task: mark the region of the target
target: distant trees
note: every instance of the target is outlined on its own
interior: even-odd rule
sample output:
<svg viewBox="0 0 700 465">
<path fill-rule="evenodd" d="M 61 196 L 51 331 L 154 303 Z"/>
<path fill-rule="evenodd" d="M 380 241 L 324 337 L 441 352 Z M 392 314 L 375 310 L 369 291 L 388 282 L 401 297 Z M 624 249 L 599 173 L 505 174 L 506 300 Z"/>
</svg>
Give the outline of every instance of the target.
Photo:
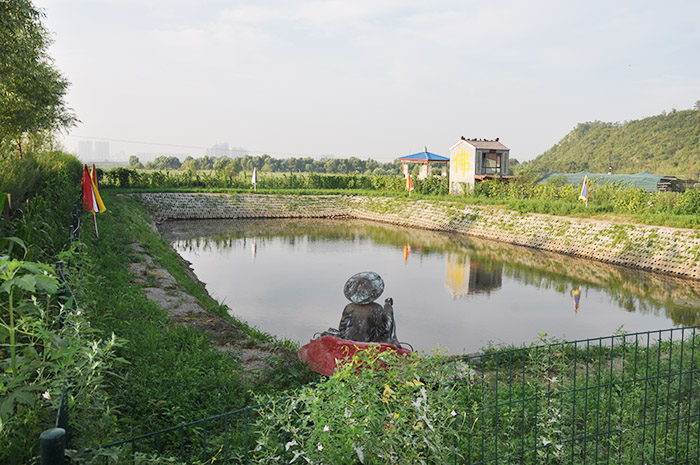
<svg viewBox="0 0 700 465">
<path fill-rule="evenodd" d="M 77 122 L 76 116 L 66 103 L 65 98 L 69 83 L 54 66 L 47 52 L 50 41 L 48 33 L 42 24 L 43 13 L 36 9 L 29 0 L 0 1 L 0 143 L 7 147 L 10 143 L 21 158 L 23 152 L 22 147 L 25 139 L 43 131 L 61 130 L 71 127 Z"/>
<path fill-rule="evenodd" d="M 245 155 L 233 158 L 227 156 L 219 157 L 205 156 L 198 158 L 188 156 L 182 163 L 175 156 L 160 156 L 151 162 L 145 163 L 145 169 L 154 170 L 183 170 L 194 172 L 200 170 L 210 170 L 223 172 L 228 176 L 234 176 L 241 172 L 252 172 L 254 168 L 262 172 L 348 174 L 366 174 L 385 175 L 400 174 L 401 162 L 397 160 L 387 163 L 380 163 L 372 159 L 362 160 L 356 157 L 346 159 L 325 157 L 320 159 L 314 159 L 310 157 L 298 158 L 293 157 L 289 158 L 279 159 L 264 154 L 260 156 Z M 130 156 L 128 168 L 135 169 L 140 169 L 144 168 L 137 156 Z"/>
<path fill-rule="evenodd" d="M 142 164 L 137 156 L 132 155 L 129 159 L 128 166 L 129 168 L 134 169 L 143 169 L 144 165 Z"/>
<path fill-rule="evenodd" d="M 173 156 L 158 156 L 154 161 L 146 163 L 145 168 L 154 170 L 157 169 L 179 169 L 183 165 L 178 158 Z"/>
</svg>

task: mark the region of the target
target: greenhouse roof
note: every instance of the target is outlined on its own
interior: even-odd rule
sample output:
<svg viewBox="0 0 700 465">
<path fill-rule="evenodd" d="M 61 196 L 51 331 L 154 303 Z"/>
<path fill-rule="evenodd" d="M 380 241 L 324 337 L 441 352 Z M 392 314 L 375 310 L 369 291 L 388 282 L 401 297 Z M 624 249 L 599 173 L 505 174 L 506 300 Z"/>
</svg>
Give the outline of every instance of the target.
<svg viewBox="0 0 700 465">
<path fill-rule="evenodd" d="M 591 173 L 584 171 L 576 173 L 567 173 L 551 172 L 536 182 L 536 184 L 544 184 L 554 179 L 560 178 L 564 178 L 568 184 L 581 185 L 586 175 L 592 182 L 605 184 L 611 183 L 634 188 L 643 189 L 649 192 L 657 192 L 660 183 L 677 179 L 675 176 L 653 174 L 648 171 L 644 171 L 636 174 L 617 174 Z"/>
</svg>

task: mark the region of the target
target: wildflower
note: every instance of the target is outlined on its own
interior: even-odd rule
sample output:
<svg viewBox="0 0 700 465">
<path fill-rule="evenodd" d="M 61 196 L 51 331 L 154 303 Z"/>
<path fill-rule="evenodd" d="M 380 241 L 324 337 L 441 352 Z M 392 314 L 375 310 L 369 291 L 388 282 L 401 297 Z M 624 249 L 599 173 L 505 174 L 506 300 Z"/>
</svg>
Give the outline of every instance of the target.
<svg viewBox="0 0 700 465">
<path fill-rule="evenodd" d="M 80 316 L 82 313 L 81 309 L 80 311 L 79 309 L 76 313 L 77 316 Z"/>
<path fill-rule="evenodd" d="M 390 397 L 392 397 L 396 393 L 388 386 L 390 385 L 386 384 L 384 386 L 383 396 L 381 400 L 382 402 L 387 403 L 388 403 Z"/>
<path fill-rule="evenodd" d="M 412 381 L 407 381 L 405 382 L 405 386 L 412 387 L 416 387 L 424 385 L 420 380 L 416 379 Z"/>
<path fill-rule="evenodd" d="M 453 409 L 450 413 L 453 417 L 457 415 L 457 412 L 454 410 Z"/>
<path fill-rule="evenodd" d="M 325 425 L 323 429 L 324 432 L 328 432 L 330 428 L 329 427 L 328 425 Z"/>
<path fill-rule="evenodd" d="M 323 447 L 320 443 L 317 448 L 320 452 L 321 451 L 323 450 Z"/>
<path fill-rule="evenodd" d="M 50 393 L 47 391 L 42 394 L 42 397 L 47 400 L 51 398 Z"/>
<path fill-rule="evenodd" d="M 397 411 L 397 413 L 394 413 L 394 418 L 397 419 L 398 419 L 400 415 Z"/>
</svg>

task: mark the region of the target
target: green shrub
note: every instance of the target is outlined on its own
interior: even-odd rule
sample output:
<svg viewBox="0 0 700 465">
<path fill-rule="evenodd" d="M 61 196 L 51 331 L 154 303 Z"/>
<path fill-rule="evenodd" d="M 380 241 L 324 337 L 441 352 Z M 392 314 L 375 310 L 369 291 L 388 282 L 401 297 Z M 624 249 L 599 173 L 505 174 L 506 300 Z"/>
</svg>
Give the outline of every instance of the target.
<svg viewBox="0 0 700 465">
<path fill-rule="evenodd" d="M 691 214 L 695 215 L 700 214 L 700 190 L 686 190 L 680 197 L 676 205 L 675 212 L 679 214 Z"/>
<path fill-rule="evenodd" d="M 52 428 L 62 391 L 66 389 L 74 440 L 73 447 L 99 443 L 109 433 L 113 420 L 105 387 L 105 376 L 116 361 L 113 349 L 121 343 L 113 336 L 105 341 L 90 327 L 83 309 L 77 308 L 72 300 L 65 301 L 58 297 L 61 289 L 54 268 L 44 264 L 10 259 L 2 254 L 0 263 L 0 389 L 0 463 L 27 463 L 31 457 L 38 455 L 38 435 L 45 429 Z"/>
<path fill-rule="evenodd" d="M 456 412 L 453 381 L 440 356 L 424 359 L 415 354 L 403 356 L 391 351 L 381 352 L 370 348 L 354 356 L 352 362 L 344 365 L 332 376 L 318 386 L 309 386 L 284 401 L 269 403 L 263 411 L 257 426 L 260 433 L 255 451 L 257 463 L 284 463 L 280 445 L 284 444 L 286 458 L 292 462 L 347 464 L 366 463 L 446 463 L 455 457 L 456 433 L 455 423 L 463 421 L 464 417 Z"/>
<path fill-rule="evenodd" d="M 34 261 L 46 261 L 51 262 L 58 253 L 69 248 L 70 244 L 69 229 L 73 222 L 72 212 L 79 198 L 80 192 L 79 164 L 73 163 L 77 160 L 73 157 L 66 159 L 60 156 L 55 156 L 53 165 L 49 160 L 42 160 L 41 165 L 45 167 L 36 171 L 39 177 L 44 177 L 44 181 L 35 185 L 33 195 L 17 206 L 12 196 L 13 210 L 11 214 L 12 221 L 3 221 L 0 225 L 0 237 L 16 237 L 22 240 L 26 246 L 26 254 L 23 258 Z"/>
</svg>

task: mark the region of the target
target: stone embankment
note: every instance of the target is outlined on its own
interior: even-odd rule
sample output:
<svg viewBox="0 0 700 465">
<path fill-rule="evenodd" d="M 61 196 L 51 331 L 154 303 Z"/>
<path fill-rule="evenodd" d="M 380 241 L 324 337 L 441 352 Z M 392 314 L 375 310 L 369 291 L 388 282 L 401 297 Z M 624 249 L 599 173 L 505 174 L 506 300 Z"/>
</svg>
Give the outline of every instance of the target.
<svg viewBox="0 0 700 465">
<path fill-rule="evenodd" d="M 234 194 L 172 193 L 143 193 L 133 195 L 145 203 L 155 221 L 174 219 L 266 218 L 356 218 L 389 223 L 402 226 L 462 234 L 538 249 L 597 260 L 608 263 L 700 280 L 700 231 L 536 214 L 526 214 L 489 207 L 466 205 L 460 202 L 374 197 L 346 196 L 313 196 Z"/>
</svg>

